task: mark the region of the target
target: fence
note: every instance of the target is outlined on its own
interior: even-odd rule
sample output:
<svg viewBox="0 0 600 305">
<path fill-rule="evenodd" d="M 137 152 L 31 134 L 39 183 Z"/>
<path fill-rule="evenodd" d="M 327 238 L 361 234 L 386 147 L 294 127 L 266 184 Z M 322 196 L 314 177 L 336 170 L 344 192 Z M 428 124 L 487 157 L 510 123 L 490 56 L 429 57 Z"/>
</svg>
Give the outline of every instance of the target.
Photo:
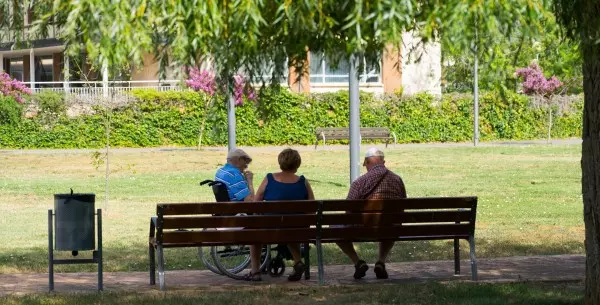
<svg viewBox="0 0 600 305">
<path fill-rule="evenodd" d="M 71 95 L 82 96 L 108 96 L 128 92 L 134 89 L 142 88 L 147 89 L 155 89 L 159 91 L 178 91 L 187 90 L 187 88 L 181 85 L 181 81 L 175 80 L 153 80 L 151 81 L 111 81 L 107 82 L 97 81 L 80 81 L 58 82 L 35 82 L 33 92 L 38 92 L 48 90 L 58 92 L 63 92 Z M 27 82 L 23 83 L 29 87 L 31 87 L 31 83 Z"/>
</svg>

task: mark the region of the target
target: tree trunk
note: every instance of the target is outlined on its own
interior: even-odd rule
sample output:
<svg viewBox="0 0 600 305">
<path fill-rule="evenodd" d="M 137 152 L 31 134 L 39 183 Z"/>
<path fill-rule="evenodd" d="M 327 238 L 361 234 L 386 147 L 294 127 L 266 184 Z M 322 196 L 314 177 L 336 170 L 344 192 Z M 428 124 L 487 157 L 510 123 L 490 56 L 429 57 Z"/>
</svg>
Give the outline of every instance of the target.
<svg viewBox="0 0 600 305">
<path fill-rule="evenodd" d="M 200 150 L 202 146 L 202 140 L 205 127 L 205 124 L 208 113 L 210 102 L 211 104 L 211 98 L 207 98 L 205 102 L 204 109 L 203 117 L 201 123 L 198 140 L 197 150 Z"/>
<path fill-rule="evenodd" d="M 585 304 L 600 305 L 600 46 L 583 42 L 582 47 L 583 56 L 584 96 L 582 162 L 582 189 L 584 208 L 586 261 L 585 298 Z"/>
</svg>

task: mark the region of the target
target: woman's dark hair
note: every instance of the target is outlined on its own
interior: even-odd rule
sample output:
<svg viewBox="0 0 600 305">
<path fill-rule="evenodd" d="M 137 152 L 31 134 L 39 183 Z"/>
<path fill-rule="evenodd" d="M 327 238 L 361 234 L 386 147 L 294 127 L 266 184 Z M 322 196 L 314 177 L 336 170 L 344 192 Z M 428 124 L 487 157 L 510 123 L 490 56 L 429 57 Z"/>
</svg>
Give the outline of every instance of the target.
<svg viewBox="0 0 600 305">
<path fill-rule="evenodd" d="M 282 171 L 294 171 L 298 169 L 300 167 L 301 163 L 301 159 L 300 154 L 296 150 L 288 148 L 284 150 L 279 154 L 278 159 L 279 164 Z"/>
</svg>

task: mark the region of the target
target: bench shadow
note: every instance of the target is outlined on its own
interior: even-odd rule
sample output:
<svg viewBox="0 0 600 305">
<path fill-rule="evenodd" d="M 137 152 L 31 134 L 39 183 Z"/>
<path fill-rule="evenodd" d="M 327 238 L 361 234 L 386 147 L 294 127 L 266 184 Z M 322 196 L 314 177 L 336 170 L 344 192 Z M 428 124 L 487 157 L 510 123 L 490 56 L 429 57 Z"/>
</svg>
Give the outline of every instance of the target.
<svg viewBox="0 0 600 305">
<path fill-rule="evenodd" d="M 568 241 L 560 243 L 556 242 L 549 242 L 537 244 L 526 244 L 505 240 L 488 241 L 484 240 L 476 241 L 477 259 L 498 257 L 544 255 L 577 254 L 584 253 L 583 242 Z M 148 253 L 147 242 L 106 244 L 103 252 L 105 272 L 120 271 L 148 271 Z M 449 241 L 409 241 L 397 242 L 390 255 L 388 262 L 401 262 L 443 260 L 453 260 L 453 242 Z M 44 247 L 33 247 L 29 249 L 0 249 L 0 273 L 15 273 L 48 272 L 48 249 Z M 167 262 L 167 270 L 200 270 L 204 268 L 198 255 L 198 248 L 174 248 L 165 250 L 165 258 Z M 323 248 L 325 264 L 350 264 L 350 261 L 335 244 L 325 244 Z M 377 260 L 378 247 L 377 243 L 354 243 L 360 257 L 371 263 Z M 58 272 L 96 272 L 96 264 L 84 264 L 82 265 L 65 265 L 55 266 Z M 468 259 L 468 245 L 467 241 L 460 241 L 461 259 Z M 55 251 L 55 258 L 73 258 L 68 251 Z M 311 245 L 311 265 L 316 266 L 317 258 L 315 245 Z M 77 258 L 91 258 L 91 251 L 82 251 Z"/>
</svg>

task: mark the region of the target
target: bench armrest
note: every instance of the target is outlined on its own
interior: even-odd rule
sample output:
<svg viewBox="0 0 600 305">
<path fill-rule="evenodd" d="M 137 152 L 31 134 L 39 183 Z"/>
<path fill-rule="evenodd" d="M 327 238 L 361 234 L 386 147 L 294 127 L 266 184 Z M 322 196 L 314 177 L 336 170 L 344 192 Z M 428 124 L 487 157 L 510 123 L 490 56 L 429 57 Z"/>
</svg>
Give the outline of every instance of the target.
<svg viewBox="0 0 600 305">
<path fill-rule="evenodd" d="M 150 220 L 149 239 L 152 244 L 154 242 L 154 238 L 156 235 L 157 222 L 157 218 L 156 216 L 152 216 Z"/>
</svg>

